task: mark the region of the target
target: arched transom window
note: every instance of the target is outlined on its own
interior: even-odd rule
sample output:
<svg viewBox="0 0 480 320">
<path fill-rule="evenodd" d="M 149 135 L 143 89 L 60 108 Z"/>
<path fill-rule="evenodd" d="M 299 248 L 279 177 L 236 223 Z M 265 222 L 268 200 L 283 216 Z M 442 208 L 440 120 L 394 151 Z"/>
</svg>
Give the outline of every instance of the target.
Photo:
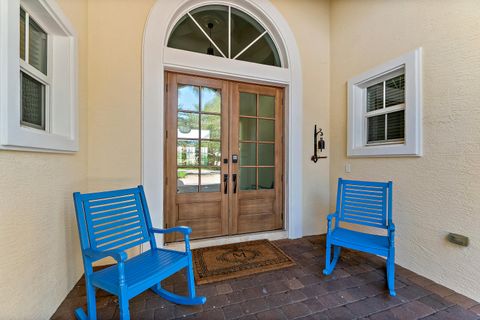
<svg viewBox="0 0 480 320">
<path fill-rule="evenodd" d="M 192 10 L 182 17 L 174 27 L 168 41 L 168 47 L 201 53 L 237 60 L 245 61 L 280 67 L 281 63 L 277 48 L 267 30 L 257 21 L 249 15 L 242 11 L 233 7 L 221 5 L 207 5 Z"/>
</svg>

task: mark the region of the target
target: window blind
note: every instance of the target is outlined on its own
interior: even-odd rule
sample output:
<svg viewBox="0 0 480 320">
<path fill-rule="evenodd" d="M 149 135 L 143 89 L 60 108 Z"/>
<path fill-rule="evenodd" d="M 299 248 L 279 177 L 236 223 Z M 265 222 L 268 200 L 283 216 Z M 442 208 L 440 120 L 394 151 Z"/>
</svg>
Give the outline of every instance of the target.
<svg viewBox="0 0 480 320">
<path fill-rule="evenodd" d="M 47 73 L 47 35 L 45 31 L 43 31 L 37 23 L 30 18 L 29 21 L 29 64 L 31 65 L 46 75 Z"/>
<path fill-rule="evenodd" d="M 405 76 L 402 74 L 382 82 L 367 87 L 366 92 L 367 139 L 367 143 L 377 143 L 404 140 L 405 124 Z"/>
</svg>

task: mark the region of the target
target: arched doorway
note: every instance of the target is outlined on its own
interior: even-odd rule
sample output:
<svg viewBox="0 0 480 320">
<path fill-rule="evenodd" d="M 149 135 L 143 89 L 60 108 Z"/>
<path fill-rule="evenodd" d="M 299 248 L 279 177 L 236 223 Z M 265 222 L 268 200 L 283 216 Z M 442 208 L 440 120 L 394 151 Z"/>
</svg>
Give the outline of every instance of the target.
<svg viewBox="0 0 480 320">
<path fill-rule="evenodd" d="M 300 57 L 293 34 L 282 16 L 269 1 L 181 1 L 159 0 L 152 9 L 145 29 L 143 59 L 143 74 L 142 177 L 149 201 L 154 225 L 165 227 L 164 211 L 165 177 L 165 136 L 166 86 L 165 72 L 187 73 L 233 81 L 239 81 L 274 86 L 284 88 L 285 102 L 284 152 L 285 158 L 284 174 L 285 188 L 284 206 L 285 210 L 285 230 L 259 235 L 259 237 L 278 238 L 287 237 L 294 238 L 302 236 L 302 148 L 301 144 L 302 102 L 302 83 Z M 263 29 L 263 36 L 268 35 L 267 43 L 274 44 L 279 56 L 273 58 L 269 64 L 252 63 L 246 58 L 242 61 L 234 58 L 241 58 L 243 48 L 235 53 L 230 44 L 227 49 L 221 47 L 214 41 L 209 41 L 207 49 L 212 55 L 178 49 L 168 43 L 171 34 L 187 15 L 191 19 L 198 9 L 206 5 L 215 5 L 229 8 L 229 15 L 233 7 L 253 18 Z M 229 240 L 238 242 L 238 236 Z M 203 32 L 199 30 L 204 35 L 209 33 L 208 29 Z M 256 236 L 248 235 L 249 240 Z"/>
</svg>

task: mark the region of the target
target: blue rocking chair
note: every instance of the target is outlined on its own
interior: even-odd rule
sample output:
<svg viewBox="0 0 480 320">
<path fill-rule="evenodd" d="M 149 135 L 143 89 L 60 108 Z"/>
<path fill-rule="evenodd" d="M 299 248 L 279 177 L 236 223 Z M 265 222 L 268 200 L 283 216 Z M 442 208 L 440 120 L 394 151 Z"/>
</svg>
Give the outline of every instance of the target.
<svg viewBox="0 0 480 320">
<path fill-rule="evenodd" d="M 395 256 L 394 239 L 395 226 L 392 222 L 392 182 L 373 182 L 349 180 L 344 180 L 340 178 L 338 182 L 336 208 L 336 212 L 328 215 L 328 225 L 326 243 L 326 264 L 323 273 L 329 276 L 335 267 L 340 255 L 341 247 L 353 249 L 386 257 L 387 280 L 389 292 L 391 296 L 395 296 L 394 281 Z M 378 228 L 386 230 L 387 235 L 385 236 L 355 231 L 341 227 L 340 222 Z M 335 227 L 332 231 L 332 219 L 335 218 Z M 333 259 L 331 259 L 332 245 L 333 247 Z"/>
<path fill-rule="evenodd" d="M 152 226 L 143 187 L 139 186 L 136 188 L 87 194 L 73 193 L 85 273 L 87 301 L 87 315 L 81 307 L 75 310 L 76 319 L 96 320 L 96 300 L 95 296 L 96 288 L 100 288 L 118 297 L 121 320 L 129 319 L 129 300 L 148 289 L 152 289 L 157 294 L 165 299 L 177 304 L 190 305 L 202 304 L 206 303 L 206 298 L 195 294 L 194 279 L 192 265 L 192 256 L 189 245 L 189 235 L 192 230 L 188 227 L 176 227 L 168 229 L 157 229 Z M 165 290 L 161 287 L 160 282 L 183 268 L 187 269 L 188 296 L 180 296 Z M 165 234 L 179 231 L 184 234 L 185 246 L 185 252 L 157 248 L 154 234 Z M 118 262 L 112 266 L 93 272 L 92 262 L 111 256 Z M 149 250 L 129 259 L 125 250 L 149 242 Z"/>
</svg>

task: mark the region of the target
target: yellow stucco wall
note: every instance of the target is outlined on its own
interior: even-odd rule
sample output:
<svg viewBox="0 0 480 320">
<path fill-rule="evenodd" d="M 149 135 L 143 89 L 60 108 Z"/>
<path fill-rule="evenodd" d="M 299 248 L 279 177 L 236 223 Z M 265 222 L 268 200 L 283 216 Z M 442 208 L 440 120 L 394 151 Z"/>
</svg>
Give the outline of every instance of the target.
<svg viewBox="0 0 480 320">
<path fill-rule="evenodd" d="M 460 1 L 341 1 L 332 1 L 331 12 L 331 145 L 331 207 L 335 205 L 335 185 L 338 177 L 378 180 L 394 180 L 394 219 L 397 229 L 396 251 L 398 263 L 416 272 L 479 301 L 480 297 L 480 276 L 478 267 L 480 263 L 480 128 L 480 2 L 464 0 Z M 423 46 L 423 142 L 424 156 L 420 158 L 373 158 L 350 159 L 346 158 L 347 89 L 346 82 L 352 77 L 411 50 Z M 466 248 L 447 243 L 445 237 L 449 231 L 470 236 L 470 246 Z M 351 163 L 352 173 L 344 174 L 344 167 L 347 162 Z"/>
<path fill-rule="evenodd" d="M 0 151 L 0 278 L 0 319 L 48 319 L 53 313 L 83 272 L 72 199 L 72 191 L 87 191 L 87 68 L 87 2 L 83 0 L 57 0 L 61 7 L 74 26 L 78 35 L 79 54 L 78 95 L 80 134 L 80 151 L 74 154 L 60 154 Z"/>
</svg>

